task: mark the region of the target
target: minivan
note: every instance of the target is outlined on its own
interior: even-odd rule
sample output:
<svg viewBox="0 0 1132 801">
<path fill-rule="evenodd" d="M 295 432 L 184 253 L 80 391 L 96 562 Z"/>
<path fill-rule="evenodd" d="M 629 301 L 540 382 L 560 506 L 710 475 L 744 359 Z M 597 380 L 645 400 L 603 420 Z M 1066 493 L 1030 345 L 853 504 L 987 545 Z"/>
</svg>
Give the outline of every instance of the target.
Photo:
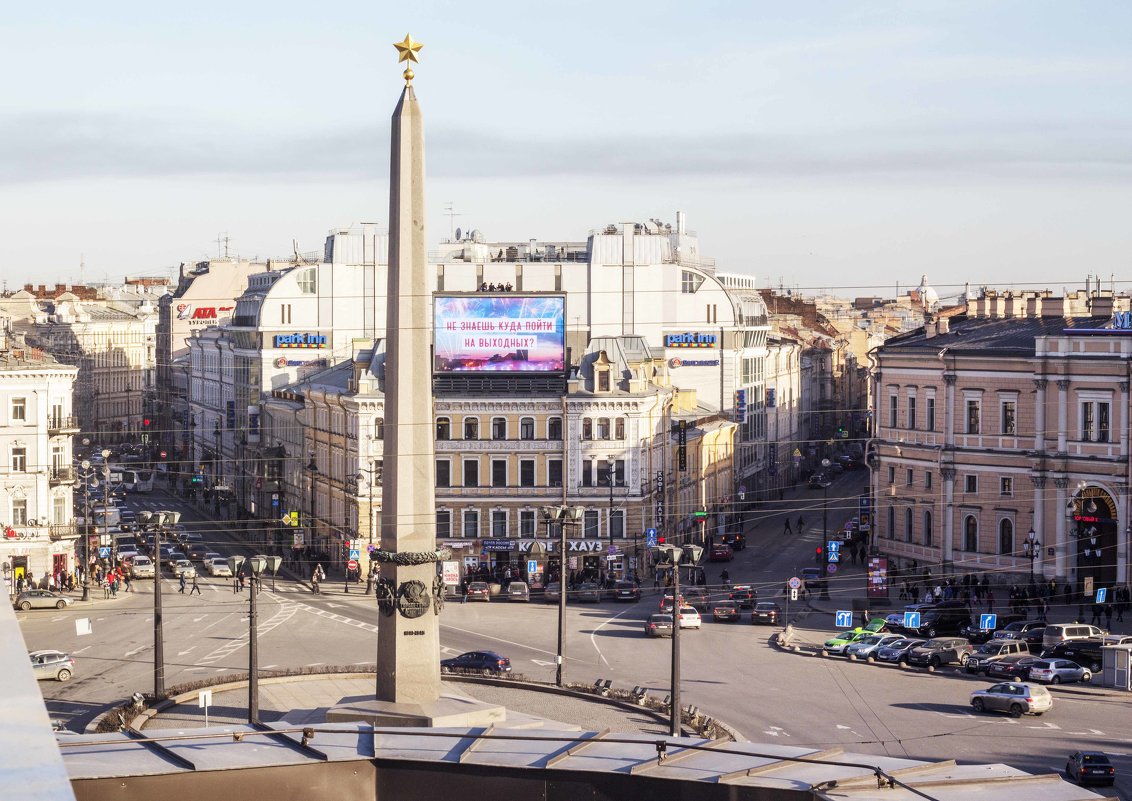
<svg viewBox="0 0 1132 801">
<path fill-rule="evenodd" d="M 1044 630 L 1042 645 L 1043 651 L 1067 640 L 1084 639 L 1098 639 L 1104 636 L 1106 632 L 1095 626 L 1076 623 L 1068 624 L 1048 624 Z"/>
</svg>

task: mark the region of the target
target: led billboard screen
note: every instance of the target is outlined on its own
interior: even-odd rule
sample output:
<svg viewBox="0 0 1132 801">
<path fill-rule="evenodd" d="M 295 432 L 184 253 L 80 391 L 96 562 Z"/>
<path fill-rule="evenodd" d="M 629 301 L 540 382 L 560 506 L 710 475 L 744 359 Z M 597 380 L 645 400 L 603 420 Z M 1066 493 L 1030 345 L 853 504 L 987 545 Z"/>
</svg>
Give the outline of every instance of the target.
<svg viewBox="0 0 1132 801">
<path fill-rule="evenodd" d="M 434 297 L 434 373 L 512 372 L 562 373 L 565 365 L 565 297 L 560 295 L 476 294 L 463 295 L 438 295 Z"/>
</svg>

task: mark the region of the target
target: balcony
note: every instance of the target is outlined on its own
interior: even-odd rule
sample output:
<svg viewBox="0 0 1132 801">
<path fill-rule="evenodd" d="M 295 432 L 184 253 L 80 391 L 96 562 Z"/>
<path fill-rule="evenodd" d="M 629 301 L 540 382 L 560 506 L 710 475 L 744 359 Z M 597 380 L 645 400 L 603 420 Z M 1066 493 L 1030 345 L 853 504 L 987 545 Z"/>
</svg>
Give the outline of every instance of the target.
<svg viewBox="0 0 1132 801">
<path fill-rule="evenodd" d="M 67 539 L 75 539 L 78 535 L 78 530 L 76 524 L 72 523 L 70 524 L 52 524 L 49 528 L 49 536 L 52 541 L 57 541 Z"/>
<path fill-rule="evenodd" d="M 74 468 L 62 466 L 64 467 L 52 467 L 49 474 L 49 485 L 54 486 L 65 484 L 74 483 L 77 479 Z"/>
<path fill-rule="evenodd" d="M 53 415 L 48 417 L 48 432 L 50 436 L 53 436 L 79 433 L 80 429 L 78 418 L 74 416 L 57 416 Z"/>
</svg>

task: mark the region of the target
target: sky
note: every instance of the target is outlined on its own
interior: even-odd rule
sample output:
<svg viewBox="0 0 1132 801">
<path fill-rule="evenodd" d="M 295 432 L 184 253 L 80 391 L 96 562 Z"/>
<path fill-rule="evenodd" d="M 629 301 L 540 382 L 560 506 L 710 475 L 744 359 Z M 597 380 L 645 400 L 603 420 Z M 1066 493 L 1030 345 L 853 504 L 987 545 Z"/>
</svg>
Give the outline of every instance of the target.
<svg viewBox="0 0 1132 801">
<path fill-rule="evenodd" d="M 388 219 L 389 118 L 403 85 L 393 44 L 408 32 L 424 43 L 414 85 L 425 115 L 429 241 L 444 239 L 454 226 L 480 229 L 489 240 L 583 240 L 592 228 L 655 217 L 672 223 L 681 209 L 720 270 L 754 275 L 763 284 L 844 295 L 905 291 L 925 274 L 945 298 L 969 283 L 1004 288 L 1078 288 L 1089 274 L 1132 287 L 1132 43 L 1132 4 L 1125 2 L 971 2 L 952 0 L 849 2 L 487 2 L 213 2 L 177 3 L 58 0 L 7 7 L 0 69 L 6 77 L 0 136 L 0 275 L 7 286 L 173 273 L 178 264 L 216 256 L 226 235 L 230 254 L 261 259 L 320 249 L 329 229 Z"/>
</svg>

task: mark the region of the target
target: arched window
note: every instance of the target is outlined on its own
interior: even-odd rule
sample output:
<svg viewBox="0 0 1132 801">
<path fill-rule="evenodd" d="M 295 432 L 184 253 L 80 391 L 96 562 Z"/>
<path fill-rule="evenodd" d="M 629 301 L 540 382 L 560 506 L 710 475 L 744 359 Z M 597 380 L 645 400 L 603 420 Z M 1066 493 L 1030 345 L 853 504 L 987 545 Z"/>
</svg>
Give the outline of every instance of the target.
<svg viewBox="0 0 1132 801">
<path fill-rule="evenodd" d="M 503 440 L 507 438 L 507 419 L 504 417 L 493 417 L 491 424 L 491 438 L 494 440 Z"/>
<path fill-rule="evenodd" d="M 449 417 L 438 417 L 436 420 L 436 439 L 439 441 L 448 441 L 451 437 L 451 423 Z"/>
<path fill-rule="evenodd" d="M 589 418 L 583 418 L 582 423 L 582 440 L 593 440 L 593 421 Z"/>
<path fill-rule="evenodd" d="M 972 515 L 968 515 L 964 521 L 964 550 L 970 552 L 978 552 L 978 526 L 977 519 Z"/>
<path fill-rule="evenodd" d="M 923 529 L 924 533 L 923 540 L 923 544 L 928 547 L 932 546 L 932 515 L 931 511 L 925 511 L 923 514 Z"/>
<path fill-rule="evenodd" d="M 1014 528 L 1013 523 L 1010 519 L 1005 518 L 1000 521 L 999 528 L 999 552 L 1003 555 L 1011 555 L 1014 551 Z"/>
<path fill-rule="evenodd" d="M 464 431 L 464 440 L 479 440 L 479 420 L 475 417 L 467 417 L 463 419 Z"/>
<path fill-rule="evenodd" d="M 905 509 L 904 530 L 904 537 L 906 543 L 913 543 L 913 512 L 910 507 Z"/>
<path fill-rule="evenodd" d="M 887 528 L 885 533 L 888 539 L 895 539 L 895 507 L 889 506 L 887 510 Z"/>
</svg>

